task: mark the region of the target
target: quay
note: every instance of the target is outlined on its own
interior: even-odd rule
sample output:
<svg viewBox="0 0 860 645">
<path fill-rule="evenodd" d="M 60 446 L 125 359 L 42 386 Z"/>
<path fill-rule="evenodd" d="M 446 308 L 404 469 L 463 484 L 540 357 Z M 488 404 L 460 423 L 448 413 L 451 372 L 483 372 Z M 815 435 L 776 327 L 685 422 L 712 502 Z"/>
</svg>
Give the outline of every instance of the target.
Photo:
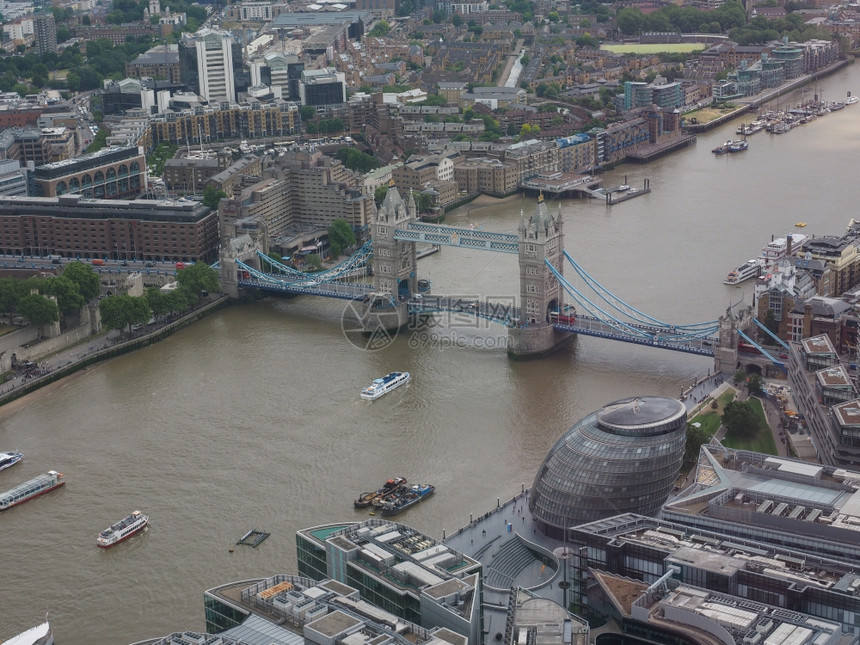
<svg viewBox="0 0 860 645">
<path fill-rule="evenodd" d="M 699 133 L 709 131 L 742 115 L 747 112 L 755 112 L 763 105 L 770 101 L 779 98 L 782 94 L 798 88 L 818 79 L 834 73 L 854 62 L 854 58 L 838 61 L 826 67 L 811 74 L 803 76 L 770 91 L 753 96 L 738 100 L 740 107 L 707 123 L 683 124 L 683 130 L 689 133 Z"/>
<path fill-rule="evenodd" d="M 618 189 L 606 191 L 605 199 L 606 205 L 610 206 L 616 204 L 632 199 L 651 192 L 649 179 L 645 179 L 643 186 L 641 189 L 633 188 L 623 192 L 616 190 Z"/>
<path fill-rule="evenodd" d="M 691 134 L 681 134 L 679 137 L 667 142 L 642 146 L 626 155 L 625 161 L 638 164 L 645 164 L 684 148 L 694 145 L 696 141 L 695 135 Z"/>
<path fill-rule="evenodd" d="M 432 255 L 441 251 L 441 246 L 437 244 L 432 244 L 416 250 L 416 260 Z"/>
<path fill-rule="evenodd" d="M 598 195 L 597 191 L 602 183 L 602 178 L 590 175 L 584 175 L 573 173 L 554 172 L 550 173 L 540 173 L 536 176 L 520 182 L 520 187 L 524 192 L 533 191 L 540 193 L 562 196 L 567 193 L 578 193 L 588 196 L 594 197 Z"/>
</svg>

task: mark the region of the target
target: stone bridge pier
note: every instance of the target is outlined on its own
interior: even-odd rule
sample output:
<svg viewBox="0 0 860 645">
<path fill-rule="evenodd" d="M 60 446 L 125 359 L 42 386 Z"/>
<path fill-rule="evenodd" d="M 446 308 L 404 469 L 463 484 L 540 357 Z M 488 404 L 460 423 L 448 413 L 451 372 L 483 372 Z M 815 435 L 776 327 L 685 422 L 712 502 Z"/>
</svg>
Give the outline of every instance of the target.
<svg viewBox="0 0 860 645">
<path fill-rule="evenodd" d="M 249 235 L 245 234 L 235 238 L 226 238 L 222 239 L 221 249 L 219 258 L 220 266 L 222 291 L 232 298 L 240 298 L 238 283 L 239 277 L 239 268 L 236 263 L 237 260 L 255 268 L 260 269 L 257 253 L 258 245 Z"/>
<path fill-rule="evenodd" d="M 732 375 L 738 368 L 738 329 L 749 335 L 751 335 L 754 324 L 753 320 L 754 316 L 752 306 L 748 306 L 737 313 L 733 311 L 732 307 L 728 307 L 725 314 L 719 318 L 719 341 L 714 353 L 714 370 L 725 375 Z"/>
</svg>

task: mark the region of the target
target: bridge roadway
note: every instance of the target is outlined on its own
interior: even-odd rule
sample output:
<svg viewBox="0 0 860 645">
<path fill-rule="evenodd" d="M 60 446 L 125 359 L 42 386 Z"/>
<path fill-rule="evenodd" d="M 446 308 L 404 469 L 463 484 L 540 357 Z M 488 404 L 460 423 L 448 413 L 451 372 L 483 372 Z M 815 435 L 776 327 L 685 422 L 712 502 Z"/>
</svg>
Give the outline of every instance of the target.
<svg viewBox="0 0 860 645">
<path fill-rule="evenodd" d="M 555 328 L 564 331 L 614 340 L 705 356 L 714 356 L 714 347 L 718 341 L 715 337 L 692 338 L 686 338 L 687 334 L 682 331 L 667 329 L 626 322 L 626 326 L 643 332 L 642 337 L 630 332 L 623 332 L 616 327 L 596 318 L 577 314 L 574 324 L 558 323 L 554 324 Z"/>
<path fill-rule="evenodd" d="M 320 282 L 311 280 L 291 281 L 285 281 L 282 277 L 272 276 L 271 281 L 253 277 L 238 280 L 238 286 L 242 288 L 257 289 L 279 293 L 312 295 L 350 300 L 360 300 L 374 293 L 373 285 L 358 283 L 328 282 Z"/>
<path fill-rule="evenodd" d="M 519 254 L 519 243 L 518 236 L 514 234 L 490 232 L 477 229 L 460 228 L 434 224 L 411 222 L 406 229 L 396 229 L 394 233 L 394 239 L 419 243 L 485 250 L 515 254 Z"/>
<path fill-rule="evenodd" d="M 593 317 L 577 315 L 574 324 L 556 323 L 553 327 L 562 331 L 706 356 L 713 356 L 716 339 L 711 337 L 687 339 L 685 332 L 631 323 L 626 323 L 629 328 L 644 332 L 640 337 L 634 333 L 621 331 L 615 326 Z M 409 314 L 425 314 L 446 312 L 461 316 L 473 316 L 510 327 L 516 326 L 521 310 L 510 303 L 500 303 L 459 296 L 423 295 L 414 297 L 407 302 Z M 359 283 L 321 282 L 310 280 L 288 282 L 273 276 L 271 281 L 260 279 L 239 279 L 239 286 L 281 293 L 312 295 L 350 300 L 362 300 L 374 293 L 372 285 Z"/>
</svg>

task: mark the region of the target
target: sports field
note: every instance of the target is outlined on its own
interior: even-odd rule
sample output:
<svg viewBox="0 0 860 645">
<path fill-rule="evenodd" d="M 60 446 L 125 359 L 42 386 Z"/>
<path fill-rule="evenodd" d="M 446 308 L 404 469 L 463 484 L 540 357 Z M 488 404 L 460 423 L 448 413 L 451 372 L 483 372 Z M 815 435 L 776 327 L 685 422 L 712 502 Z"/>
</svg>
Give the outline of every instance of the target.
<svg viewBox="0 0 860 645">
<path fill-rule="evenodd" d="M 620 44 L 607 44 L 601 45 L 601 49 L 607 50 L 614 53 L 631 54 L 683 53 L 689 53 L 706 49 L 707 45 L 703 43 L 650 43 L 646 44 L 632 43 L 622 43 Z"/>
</svg>

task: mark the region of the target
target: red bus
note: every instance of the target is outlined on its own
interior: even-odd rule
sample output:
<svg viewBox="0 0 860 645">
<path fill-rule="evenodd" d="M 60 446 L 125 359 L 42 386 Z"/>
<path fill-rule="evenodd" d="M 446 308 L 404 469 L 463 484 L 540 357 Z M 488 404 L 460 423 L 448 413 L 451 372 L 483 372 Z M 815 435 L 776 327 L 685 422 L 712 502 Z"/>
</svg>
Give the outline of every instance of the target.
<svg viewBox="0 0 860 645">
<path fill-rule="evenodd" d="M 550 311 L 549 314 L 550 322 L 565 325 L 571 325 L 575 324 L 575 314 L 573 310 L 565 309 L 565 313 L 563 314 L 557 311 Z"/>
</svg>

